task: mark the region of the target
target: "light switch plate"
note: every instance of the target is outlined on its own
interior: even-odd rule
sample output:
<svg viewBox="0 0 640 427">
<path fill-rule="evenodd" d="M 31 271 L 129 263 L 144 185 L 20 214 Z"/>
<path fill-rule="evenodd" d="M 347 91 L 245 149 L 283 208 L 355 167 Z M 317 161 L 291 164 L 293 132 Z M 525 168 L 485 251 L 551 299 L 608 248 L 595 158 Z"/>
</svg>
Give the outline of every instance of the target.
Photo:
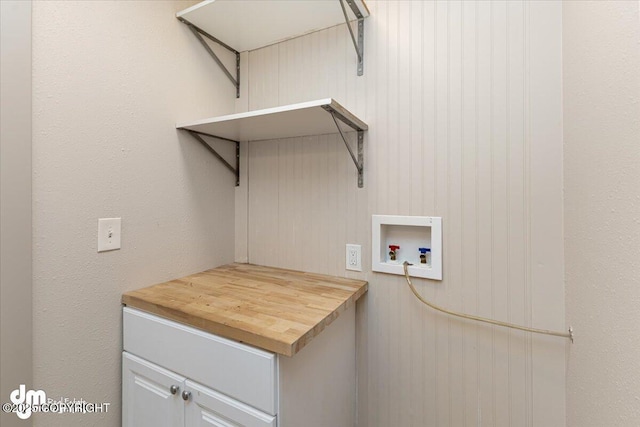
<svg viewBox="0 0 640 427">
<path fill-rule="evenodd" d="M 346 244 L 346 269 L 354 271 L 362 271 L 361 256 L 361 246 L 353 244 Z"/>
<path fill-rule="evenodd" d="M 98 252 L 102 252 L 120 249 L 121 247 L 121 218 L 102 218 L 98 220 Z"/>
</svg>

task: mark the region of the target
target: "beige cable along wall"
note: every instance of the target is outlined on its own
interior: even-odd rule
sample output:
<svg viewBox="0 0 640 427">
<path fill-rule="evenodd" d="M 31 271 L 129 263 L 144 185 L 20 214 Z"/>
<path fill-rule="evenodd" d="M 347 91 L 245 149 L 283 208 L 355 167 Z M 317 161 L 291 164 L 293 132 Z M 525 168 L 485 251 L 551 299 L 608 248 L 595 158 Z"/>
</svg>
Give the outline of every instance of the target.
<svg viewBox="0 0 640 427">
<path fill-rule="evenodd" d="M 555 336 L 567 338 L 574 342 L 573 328 L 570 326 L 567 333 L 550 330 L 528 327 L 506 322 L 491 319 L 478 316 L 461 313 L 443 308 L 427 300 L 420 295 L 412 283 L 410 277 L 408 270 L 409 262 L 405 261 L 403 264 L 404 274 L 406 280 L 411 290 L 418 300 L 433 309 L 449 315 L 461 318 L 495 325 L 508 328 L 520 330 L 522 331 Z"/>
</svg>

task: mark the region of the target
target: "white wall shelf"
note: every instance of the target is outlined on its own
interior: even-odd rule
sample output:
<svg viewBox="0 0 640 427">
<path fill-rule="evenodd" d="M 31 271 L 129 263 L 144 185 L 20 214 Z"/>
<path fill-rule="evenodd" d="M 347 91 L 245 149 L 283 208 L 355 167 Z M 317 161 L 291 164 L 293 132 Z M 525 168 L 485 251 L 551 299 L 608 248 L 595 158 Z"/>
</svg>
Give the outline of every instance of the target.
<svg viewBox="0 0 640 427">
<path fill-rule="evenodd" d="M 372 215 L 372 270 L 391 274 L 404 275 L 403 261 L 407 261 L 412 264 L 409 268 L 409 274 L 413 277 L 418 277 L 436 280 L 442 280 L 442 219 L 438 217 L 410 216 L 382 215 Z M 426 264 L 421 264 L 419 247 L 431 249 Z M 391 260 L 389 256 L 389 245 L 396 245 L 400 247 L 397 253 L 396 260 Z"/>
<path fill-rule="evenodd" d="M 342 0 L 303 0 L 293 1 L 271 0 L 206 0 L 177 13 L 176 17 L 190 28 L 194 34 L 236 87 L 237 91 L 236 96 L 240 97 L 239 86 L 239 70 L 240 52 L 253 50 L 347 22 L 358 58 L 358 76 L 363 74 L 364 19 L 370 14 L 363 0 L 346 0 L 347 8 Z M 236 66 L 235 75 L 225 68 L 214 52 L 209 47 L 201 36 L 219 44 L 236 55 Z M 352 20 L 357 20 L 357 41 L 350 24 Z"/>
<path fill-rule="evenodd" d="M 301 0 L 295 1 L 251 0 L 206 0 L 179 12 L 176 16 L 196 26 L 233 47 L 240 52 L 254 50 L 313 32 L 342 24 L 345 20 L 338 0 Z M 349 0 L 365 19 L 369 14 L 366 4 L 360 0 Z M 351 8 L 347 7 L 349 21 L 358 19 Z"/>
<path fill-rule="evenodd" d="M 332 111 L 344 118 L 343 122 L 350 126 L 354 130 L 368 130 L 368 125 L 343 107 L 333 99 L 329 98 L 307 102 L 210 118 L 189 122 L 179 123 L 175 126 L 180 129 L 185 129 L 236 141 L 254 141 L 337 133 L 336 127 L 331 115 L 326 113 Z"/>
<path fill-rule="evenodd" d="M 368 129 L 367 124 L 331 98 L 266 109 L 209 118 L 195 121 L 176 124 L 177 128 L 187 131 L 217 157 L 234 173 L 239 177 L 238 162 L 235 169 L 208 145 L 201 137 L 205 136 L 235 142 L 238 151 L 240 141 L 255 141 L 338 133 L 340 134 L 358 171 L 358 186 L 363 187 L 363 170 L 364 166 L 363 149 L 364 131 Z M 355 154 L 348 141 L 347 132 L 357 132 L 357 149 Z M 338 120 L 348 126 L 345 132 L 338 124 Z"/>
</svg>

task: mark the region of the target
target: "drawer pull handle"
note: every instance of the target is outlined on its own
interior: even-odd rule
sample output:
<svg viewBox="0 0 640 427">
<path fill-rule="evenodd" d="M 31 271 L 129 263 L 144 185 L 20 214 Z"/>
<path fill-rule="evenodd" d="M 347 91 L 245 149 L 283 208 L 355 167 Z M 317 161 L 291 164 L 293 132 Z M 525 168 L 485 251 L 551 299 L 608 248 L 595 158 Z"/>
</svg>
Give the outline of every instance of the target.
<svg viewBox="0 0 640 427">
<path fill-rule="evenodd" d="M 191 397 L 191 392 L 185 390 L 185 391 L 182 392 L 182 397 L 184 401 L 188 401 Z"/>
<path fill-rule="evenodd" d="M 171 385 L 169 389 L 171 394 L 174 395 L 179 391 L 179 387 L 175 385 Z"/>
</svg>

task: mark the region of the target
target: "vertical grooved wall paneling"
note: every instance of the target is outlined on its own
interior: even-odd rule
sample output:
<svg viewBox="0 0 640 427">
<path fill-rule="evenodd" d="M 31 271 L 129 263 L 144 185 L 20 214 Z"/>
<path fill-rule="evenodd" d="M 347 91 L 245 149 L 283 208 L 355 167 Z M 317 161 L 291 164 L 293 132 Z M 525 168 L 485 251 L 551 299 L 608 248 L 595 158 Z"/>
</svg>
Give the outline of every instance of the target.
<svg viewBox="0 0 640 427">
<path fill-rule="evenodd" d="M 561 5 L 553 2 L 470 2 L 370 1 L 365 36 L 365 75 L 357 78 L 355 53 L 345 24 L 249 53 L 248 108 L 259 109 L 332 96 L 371 126 L 365 137 L 365 188 L 357 189 L 356 171 L 339 135 L 326 135 L 248 143 L 248 202 L 237 204 L 248 209 L 248 262 L 367 279 L 371 287 L 358 312 L 359 426 L 560 426 L 565 420 L 564 365 L 566 344 L 562 339 L 542 337 L 447 317 L 417 303 L 402 277 L 371 272 L 371 214 L 443 216 L 444 281 L 414 280 L 420 293 L 438 304 L 478 315 L 547 328 L 564 329 L 564 301 L 562 243 L 562 165 L 561 92 Z M 362 244 L 363 273 L 345 271 L 345 243 Z"/>
</svg>

